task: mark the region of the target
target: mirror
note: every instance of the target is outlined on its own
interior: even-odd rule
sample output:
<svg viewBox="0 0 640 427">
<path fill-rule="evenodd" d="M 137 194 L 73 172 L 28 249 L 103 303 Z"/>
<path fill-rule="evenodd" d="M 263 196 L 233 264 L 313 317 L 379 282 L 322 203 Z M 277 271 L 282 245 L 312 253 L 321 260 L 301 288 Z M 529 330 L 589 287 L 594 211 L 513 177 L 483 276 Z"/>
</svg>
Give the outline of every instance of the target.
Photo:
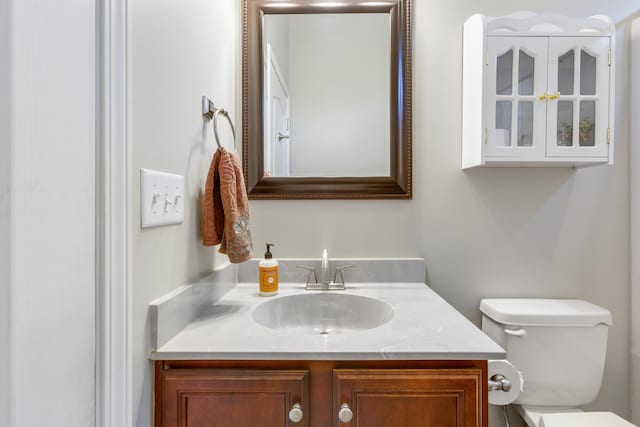
<svg viewBox="0 0 640 427">
<path fill-rule="evenodd" d="M 243 163 L 249 199 L 331 198 L 411 198 L 410 17 L 410 3 L 404 0 L 365 2 L 352 0 L 337 2 L 245 0 L 243 30 Z"/>
</svg>

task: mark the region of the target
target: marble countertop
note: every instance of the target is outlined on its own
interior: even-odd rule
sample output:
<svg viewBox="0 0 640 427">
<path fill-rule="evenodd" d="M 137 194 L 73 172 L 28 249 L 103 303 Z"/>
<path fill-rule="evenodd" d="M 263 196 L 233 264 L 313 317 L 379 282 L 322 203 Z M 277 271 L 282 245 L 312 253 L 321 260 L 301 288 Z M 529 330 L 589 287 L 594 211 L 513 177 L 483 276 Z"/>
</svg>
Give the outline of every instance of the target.
<svg viewBox="0 0 640 427">
<path fill-rule="evenodd" d="M 268 297 L 259 296 L 256 284 L 240 283 L 228 292 L 215 304 L 203 311 L 183 329 L 150 355 L 152 360 L 472 360 L 501 359 L 505 357 L 505 351 L 427 286 L 422 283 L 363 283 L 349 284 L 346 291 L 330 291 L 334 293 L 358 295 L 379 299 L 388 303 L 394 308 L 394 316 L 388 323 L 373 329 L 332 334 L 302 334 L 280 329 L 271 329 L 254 322 L 252 312 L 259 304 L 281 297 L 308 292 L 327 292 L 323 291 L 305 291 L 303 284 L 281 284 L 278 296 Z"/>
</svg>

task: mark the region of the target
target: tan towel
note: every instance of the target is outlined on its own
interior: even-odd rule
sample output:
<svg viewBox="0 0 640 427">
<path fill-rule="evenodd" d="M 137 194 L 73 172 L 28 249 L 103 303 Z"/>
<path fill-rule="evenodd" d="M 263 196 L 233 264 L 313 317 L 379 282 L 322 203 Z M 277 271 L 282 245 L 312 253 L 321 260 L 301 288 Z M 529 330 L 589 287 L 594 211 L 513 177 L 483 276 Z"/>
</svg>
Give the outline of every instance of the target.
<svg viewBox="0 0 640 427">
<path fill-rule="evenodd" d="M 202 237 L 203 245 L 210 246 L 221 244 L 219 252 L 228 255 L 230 262 L 239 263 L 246 261 L 253 256 L 253 250 L 249 224 L 249 206 L 244 179 L 238 157 L 224 148 L 220 148 L 215 153 L 209 170 L 205 186 L 202 220 Z"/>
</svg>

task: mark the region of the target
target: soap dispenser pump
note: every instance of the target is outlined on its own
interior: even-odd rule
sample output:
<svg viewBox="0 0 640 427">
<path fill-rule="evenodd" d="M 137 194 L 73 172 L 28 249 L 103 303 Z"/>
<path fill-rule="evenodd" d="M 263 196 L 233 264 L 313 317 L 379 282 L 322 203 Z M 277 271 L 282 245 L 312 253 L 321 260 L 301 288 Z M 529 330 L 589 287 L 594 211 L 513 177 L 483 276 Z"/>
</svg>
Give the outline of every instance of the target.
<svg viewBox="0 0 640 427">
<path fill-rule="evenodd" d="M 270 251 L 270 247 L 276 245 L 271 243 L 266 243 L 266 247 L 267 249 L 263 259 L 259 263 L 259 292 L 261 296 L 272 296 L 277 294 L 278 290 L 278 263 L 276 259 L 273 259 L 272 253 Z"/>
</svg>

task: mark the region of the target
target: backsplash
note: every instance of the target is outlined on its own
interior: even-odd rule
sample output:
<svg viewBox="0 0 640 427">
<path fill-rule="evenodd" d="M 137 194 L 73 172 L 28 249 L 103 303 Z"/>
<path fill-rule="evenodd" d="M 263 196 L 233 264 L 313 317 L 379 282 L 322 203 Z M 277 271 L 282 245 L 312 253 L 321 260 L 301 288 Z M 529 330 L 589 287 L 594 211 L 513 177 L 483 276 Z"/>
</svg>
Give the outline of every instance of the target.
<svg viewBox="0 0 640 427">
<path fill-rule="evenodd" d="M 331 275 L 335 274 L 335 268 L 346 265 L 354 265 L 342 271 L 345 283 L 349 283 L 378 282 L 396 283 L 400 282 L 425 283 L 426 274 L 424 258 L 334 258 L 330 260 Z M 278 260 L 279 270 L 278 274 L 280 283 L 306 283 L 308 272 L 304 269 L 296 266 L 301 265 L 315 267 L 317 275 L 320 269 L 320 258 L 285 258 Z M 258 283 L 258 265 L 259 259 L 253 259 L 238 266 L 238 283 Z"/>
<path fill-rule="evenodd" d="M 156 349 L 164 344 L 194 319 L 204 309 L 212 305 L 237 284 L 238 266 L 228 263 L 216 268 L 213 272 L 202 279 L 192 284 L 182 286 L 167 294 L 149 303 L 151 332 L 152 349 Z"/>
</svg>

